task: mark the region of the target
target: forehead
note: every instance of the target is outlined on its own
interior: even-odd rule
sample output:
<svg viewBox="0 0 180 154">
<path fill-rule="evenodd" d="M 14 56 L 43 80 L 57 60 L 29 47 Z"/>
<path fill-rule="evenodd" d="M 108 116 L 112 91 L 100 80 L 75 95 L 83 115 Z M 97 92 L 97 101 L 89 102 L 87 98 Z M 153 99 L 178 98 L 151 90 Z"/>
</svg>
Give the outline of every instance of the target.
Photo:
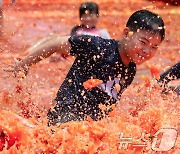
<svg viewBox="0 0 180 154">
<path fill-rule="evenodd" d="M 143 39 L 153 44 L 158 45 L 161 43 L 161 37 L 159 33 L 153 33 L 150 31 L 145 30 L 141 30 L 139 31 L 134 33 L 134 35 L 135 37 Z"/>
</svg>

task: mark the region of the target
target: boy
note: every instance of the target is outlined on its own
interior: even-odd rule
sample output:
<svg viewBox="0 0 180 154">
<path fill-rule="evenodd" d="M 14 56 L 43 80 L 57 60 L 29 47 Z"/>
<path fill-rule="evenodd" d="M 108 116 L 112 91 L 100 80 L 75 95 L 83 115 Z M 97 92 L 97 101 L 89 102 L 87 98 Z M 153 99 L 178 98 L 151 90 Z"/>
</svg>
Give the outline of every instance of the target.
<svg viewBox="0 0 180 154">
<path fill-rule="evenodd" d="M 53 125 L 73 120 L 85 120 L 89 116 L 94 120 L 100 120 L 103 116 L 102 110 L 98 107 L 101 104 L 108 106 L 114 104 L 119 100 L 122 93 L 132 82 L 136 73 L 136 66 L 152 58 L 155 54 L 158 47 L 164 38 L 165 35 L 164 24 L 163 20 L 158 15 L 146 10 L 139 10 L 131 15 L 123 32 L 122 39 L 118 41 L 109 39 L 104 39 L 100 37 L 90 36 L 87 35 L 83 36 L 59 37 L 45 43 L 45 44 L 38 47 L 29 55 L 9 69 L 8 71 L 12 71 L 16 73 L 20 71 L 27 73 L 28 69 L 31 65 L 36 63 L 56 52 L 69 54 L 76 56 L 76 58 L 57 94 L 55 107 L 48 112 L 49 125 Z M 92 78 L 101 80 L 104 82 L 91 90 L 86 90 L 82 84 Z"/>
<path fill-rule="evenodd" d="M 80 36 L 81 35 L 87 35 L 98 36 L 106 39 L 110 39 L 110 36 L 108 32 L 104 29 L 100 29 L 96 28 L 97 22 L 98 22 L 99 14 L 99 9 L 97 4 L 93 2 L 87 2 L 85 3 L 84 3 L 80 6 L 79 11 L 80 18 L 81 24 L 79 26 L 75 26 L 72 30 L 71 32 L 71 36 L 74 35 Z"/>
<path fill-rule="evenodd" d="M 97 4 L 93 2 L 88 2 L 81 4 L 81 5 L 79 9 L 79 13 L 81 24 L 77 26 L 76 26 L 72 29 L 70 34 L 71 36 L 75 35 L 78 36 L 85 35 L 98 36 L 106 39 L 110 39 L 111 38 L 108 32 L 104 29 L 100 29 L 96 28 L 97 22 L 98 24 L 99 12 L 99 8 Z M 59 57 L 52 57 L 50 61 L 53 62 L 55 62 L 61 60 L 62 58 L 66 58 L 68 56 L 63 54 L 62 53 L 62 57 L 61 56 Z M 57 37 L 56 34 L 55 37 Z"/>
</svg>

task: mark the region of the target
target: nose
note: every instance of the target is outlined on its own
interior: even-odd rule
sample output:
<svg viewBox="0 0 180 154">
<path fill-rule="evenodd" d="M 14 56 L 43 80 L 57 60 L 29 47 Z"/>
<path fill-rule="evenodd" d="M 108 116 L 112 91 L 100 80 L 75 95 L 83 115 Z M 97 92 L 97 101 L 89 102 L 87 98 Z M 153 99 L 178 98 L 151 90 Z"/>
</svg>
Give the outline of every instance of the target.
<svg viewBox="0 0 180 154">
<path fill-rule="evenodd" d="M 145 54 L 150 54 L 150 50 L 151 51 L 149 47 L 144 47 L 143 52 Z"/>
<path fill-rule="evenodd" d="M 151 52 L 151 49 L 149 47 L 145 47 L 143 50 L 143 54 L 146 58 L 146 56 L 150 56 Z"/>
<path fill-rule="evenodd" d="M 145 47 L 142 52 L 143 52 L 143 57 L 145 57 L 150 58 L 151 56 L 151 49 L 147 47 Z"/>
<path fill-rule="evenodd" d="M 86 21 L 91 21 L 91 17 L 86 17 Z"/>
</svg>

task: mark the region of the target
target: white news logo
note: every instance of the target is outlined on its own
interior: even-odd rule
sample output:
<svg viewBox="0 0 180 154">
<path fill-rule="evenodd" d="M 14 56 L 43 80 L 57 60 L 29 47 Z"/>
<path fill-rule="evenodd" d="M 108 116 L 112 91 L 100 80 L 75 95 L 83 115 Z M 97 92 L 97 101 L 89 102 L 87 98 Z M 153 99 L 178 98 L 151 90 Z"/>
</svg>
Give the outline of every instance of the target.
<svg viewBox="0 0 180 154">
<path fill-rule="evenodd" d="M 163 128 L 159 130 L 153 135 L 153 136 L 151 144 L 151 149 L 155 151 L 162 152 L 168 151 L 172 149 L 175 145 L 178 135 L 178 133 L 176 129 L 172 128 Z M 149 140 L 147 139 L 147 135 L 149 134 L 142 133 L 140 139 L 136 139 L 135 138 L 136 142 L 142 141 L 142 143 L 133 143 L 133 138 L 129 137 L 124 137 L 124 135 L 122 132 L 120 135 L 120 140 L 121 140 L 119 144 L 119 149 L 128 149 L 129 144 L 131 144 L 133 148 L 134 147 L 146 147 L 149 145 L 147 144 Z M 150 136 L 149 137 L 150 139 Z"/>
<path fill-rule="evenodd" d="M 159 130 L 155 133 L 152 143 L 152 147 L 151 145 L 152 150 L 157 151 L 168 151 L 172 149 L 175 144 L 178 134 L 176 129 L 172 128 L 163 128 Z M 158 134 L 161 134 L 162 132 L 162 137 L 161 137 L 159 146 L 157 148 L 156 145 L 157 147 L 158 138 Z"/>
</svg>

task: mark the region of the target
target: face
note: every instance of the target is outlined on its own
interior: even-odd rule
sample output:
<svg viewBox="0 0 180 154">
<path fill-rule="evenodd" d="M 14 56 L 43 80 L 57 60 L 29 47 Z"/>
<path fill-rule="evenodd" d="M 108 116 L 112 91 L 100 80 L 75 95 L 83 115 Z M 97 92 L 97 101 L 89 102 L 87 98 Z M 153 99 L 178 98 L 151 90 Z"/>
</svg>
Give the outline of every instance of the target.
<svg viewBox="0 0 180 154">
<path fill-rule="evenodd" d="M 80 21 L 81 19 L 81 24 L 88 28 L 91 28 L 96 26 L 98 21 L 98 19 L 97 15 L 93 13 L 94 14 L 90 14 L 87 10 L 86 14 L 84 14 L 82 15 Z"/>
<path fill-rule="evenodd" d="M 125 37 L 124 46 L 126 56 L 128 59 L 128 60 L 133 62 L 139 65 L 148 60 L 152 58 L 156 53 L 159 46 L 161 42 L 161 36 L 157 33 L 158 34 L 153 34 L 145 30 L 141 30 L 138 32 L 134 32 L 131 36 L 129 35 Z"/>
</svg>

